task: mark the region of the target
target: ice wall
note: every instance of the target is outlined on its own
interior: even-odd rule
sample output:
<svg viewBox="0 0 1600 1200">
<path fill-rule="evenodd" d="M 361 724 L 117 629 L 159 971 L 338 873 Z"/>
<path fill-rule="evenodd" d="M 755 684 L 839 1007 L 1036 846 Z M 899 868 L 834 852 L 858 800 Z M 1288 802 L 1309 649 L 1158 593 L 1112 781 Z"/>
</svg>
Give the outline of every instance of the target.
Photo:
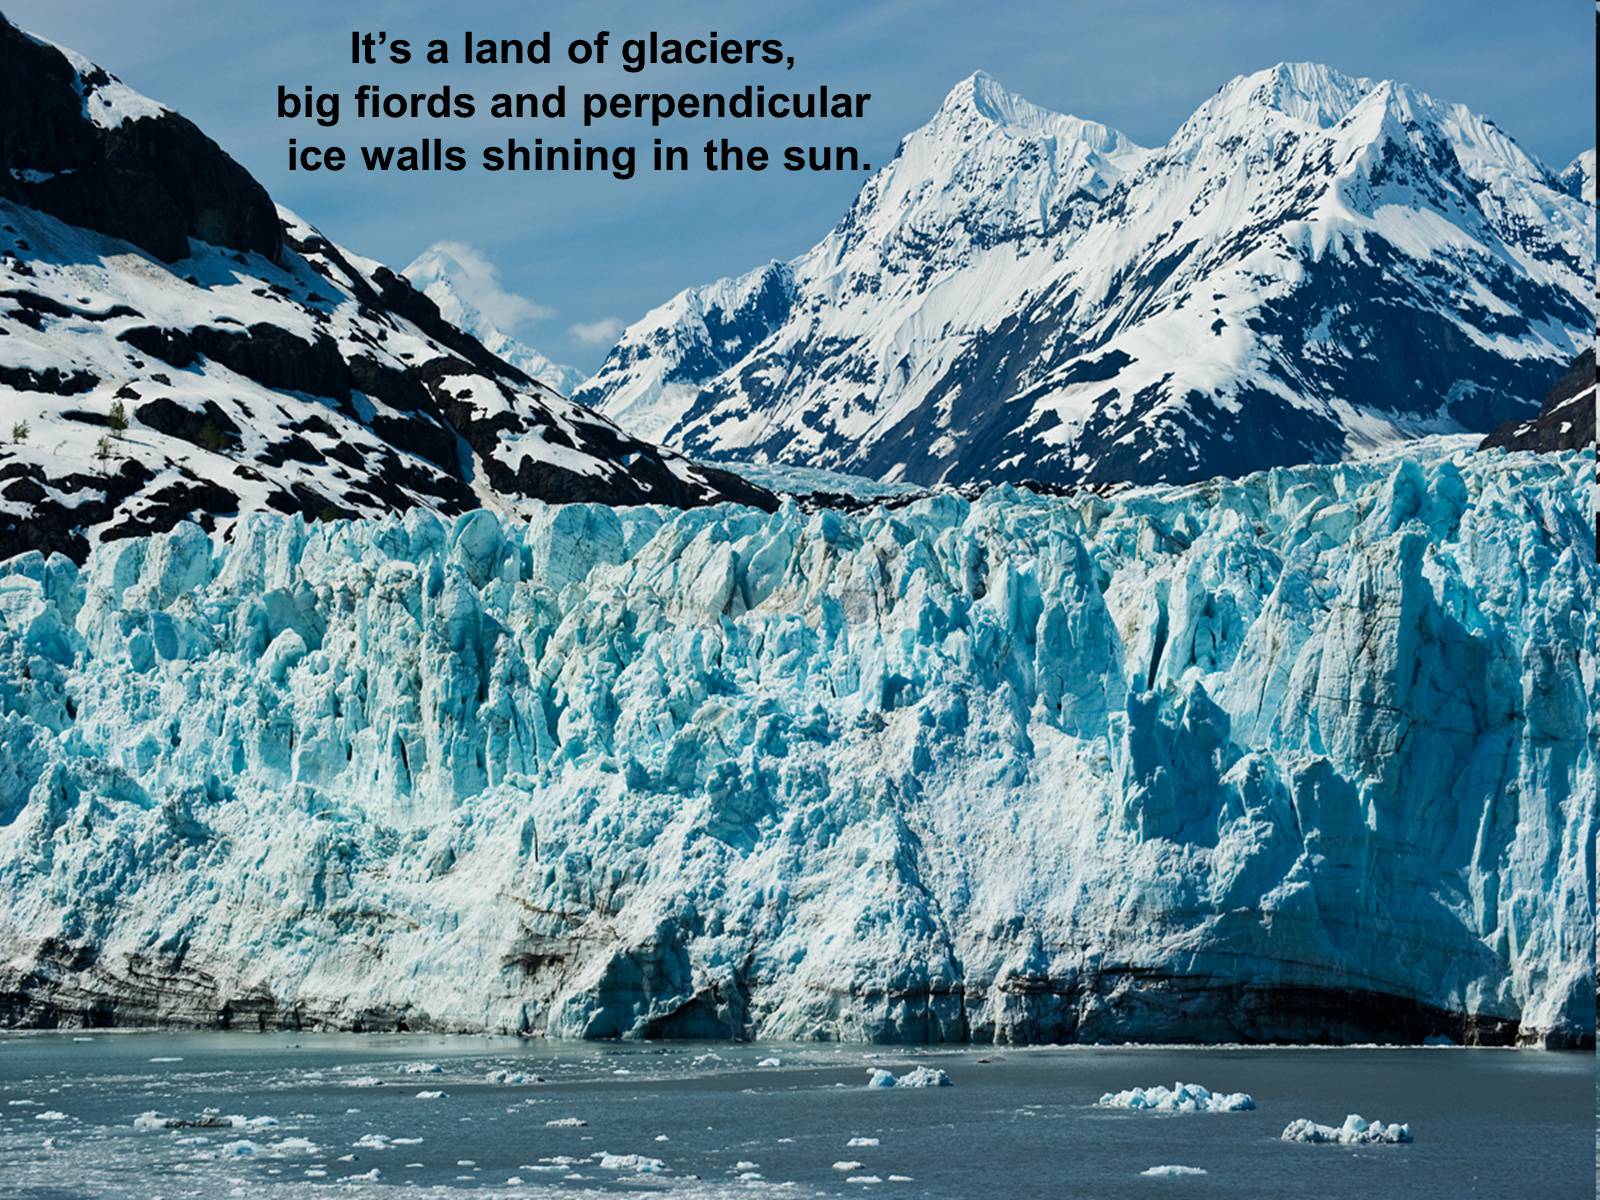
<svg viewBox="0 0 1600 1200">
<path fill-rule="evenodd" d="M 1474 454 L 1433 447 L 1408 457 L 1268 472 L 1239 481 L 1052 500 L 1000 487 L 972 503 L 947 494 L 865 514 L 551 506 L 523 525 L 487 513 L 317 525 L 255 515 L 220 545 L 193 527 L 98 548 L 85 568 L 31 554 L 0 566 L 0 1019 L 12 1023 L 178 1022 L 520 1030 L 563 1036 L 739 1036 L 897 1040 L 1397 1038 L 1580 1043 L 1593 1037 L 1596 582 L 1589 456 Z"/>
</svg>

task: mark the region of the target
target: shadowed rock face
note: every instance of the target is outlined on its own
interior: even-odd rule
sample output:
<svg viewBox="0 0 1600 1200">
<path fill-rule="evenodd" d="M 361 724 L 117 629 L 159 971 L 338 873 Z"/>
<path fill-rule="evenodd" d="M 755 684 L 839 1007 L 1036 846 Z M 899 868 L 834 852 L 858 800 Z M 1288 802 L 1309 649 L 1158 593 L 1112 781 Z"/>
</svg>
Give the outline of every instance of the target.
<svg viewBox="0 0 1600 1200">
<path fill-rule="evenodd" d="M 493 1029 L 571 1037 L 751 1037 L 891 1041 L 1406 1040 L 1580 1045 L 1593 1040 L 1596 593 L 1585 454 L 1491 455 L 1419 445 L 1412 456 L 1287 469 L 1195 487 L 1044 497 L 1002 488 L 858 512 L 552 505 L 519 522 L 488 513 L 318 524 L 254 515 L 225 544 L 191 527 L 96 546 L 85 568 L 29 555 L 0 568 L 0 1023 Z"/>
<path fill-rule="evenodd" d="M 1594 449 L 1596 440 L 1596 356 L 1592 347 L 1582 352 L 1546 395 L 1538 415 L 1530 419 L 1507 422 L 1483 440 L 1482 448 L 1541 451 Z"/>
<path fill-rule="evenodd" d="M 82 74 L 62 51 L 27 35 L 0 18 L 0 165 L 0 196 L 48 213 L 64 221 L 125 240 L 168 262 L 187 257 L 189 237 L 278 260 L 282 243 L 280 223 L 268 194 L 251 176 L 187 119 L 167 110 L 133 119 L 91 115 L 101 93 L 120 87 L 115 78 L 97 68 Z"/>
</svg>

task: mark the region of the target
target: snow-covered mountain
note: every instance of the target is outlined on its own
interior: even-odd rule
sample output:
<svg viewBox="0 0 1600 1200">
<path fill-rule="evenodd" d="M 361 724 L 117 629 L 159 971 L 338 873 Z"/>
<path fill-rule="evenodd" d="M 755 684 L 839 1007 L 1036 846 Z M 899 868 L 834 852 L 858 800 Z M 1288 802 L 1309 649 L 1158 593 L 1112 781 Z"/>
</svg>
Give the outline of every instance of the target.
<svg viewBox="0 0 1600 1200">
<path fill-rule="evenodd" d="M 760 490 L 625 434 L 609 421 L 533 380 L 441 316 L 435 304 L 386 267 L 342 249 L 295 215 L 275 207 L 261 186 L 188 121 L 140 95 L 77 55 L 33 38 L 0 23 L 0 403 L 0 558 L 34 546 L 82 557 L 95 540 L 168 528 L 190 516 L 214 528 L 258 508 L 319 516 L 380 515 L 419 505 L 447 514 L 485 505 L 512 511 L 534 499 L 692 504 L 728 498 L 771 504 Z"/>
<path fill-rule="evenodd" d="M 475 272 L 483 269 L 480 263 L 463 263 L 459 249 L 448 243 L 438 243 L 421 253 L 402 273 L 408 281 L 436 304 L 445 320 L 475 337 L 492 353 L 534 380 L 564 395 L 569 394 L 583 382 L 584 374 L 573 367 L 555 362 L 539 351 L 503 331 L 465 295 L 476 281 Z"/>
<path fill-rule="evenodd" d="M 1564 190 L 1592 205 L 1596 202 L 1596 151 L 1592 148 L 1578 156 L 1560 173 L 1559 181 Z"/>
<path fill-rule="evenodd" d="M 1113 129 L 1035 108 L 981 73 L 959 83 L 929 123 L 910 135 L 824 240 L 799 258 L 678 295 L 627 330 L 599 372 L 575 394 L 632 430 L 702 456 L 788 462 L 924 483 L 987 479 L 1180 481 L 1292 462 L 1329 460 L 1424 433 L 1488 430 L 1535 409 L 1537 400 L 1594 332 L 1595 227 L 1578 164 L 1559 180 L 1487 119 L 1398 83 L 1352 78 L 1318 65 L 1287 64 L 1231 81 L 1194 113 L 1162 148 L 1141 148 Z"/>
<path fill-rule="evenodd" d="M 995 487 L 973 502 L 946 493 L 861 512 L 565 505 L 507 521 L 490 512 L 306 525 L 298 517 L 251 515 L 228 543 L 193 528 L 97 545 L 84 568 L 30 554 L 0 565 L 0 1025 L 154 1024 L 489 1029 L 581 1036 L 1023 1041 L 1309 1039 L 1592 1044 L 1599 568 L 1591 541 L 1592 454 L 1485 454 L 1458 448 L 1274 471 L 1236 481 L 1051 498 Z"/>
</svg>

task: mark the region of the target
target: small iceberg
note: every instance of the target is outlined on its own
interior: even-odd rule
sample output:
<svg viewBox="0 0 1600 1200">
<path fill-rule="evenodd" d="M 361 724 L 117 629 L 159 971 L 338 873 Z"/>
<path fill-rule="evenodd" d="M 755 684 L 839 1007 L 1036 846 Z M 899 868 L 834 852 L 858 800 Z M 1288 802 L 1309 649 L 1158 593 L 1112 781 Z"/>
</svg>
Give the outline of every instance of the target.
<svg viewBox="0 0 1600 1200">
<path fill-rule="evenodd" d="M 517 1086 L 525 1086 L 545 1083 L 545 1079 L 537 1074 L 506 1069 L 494 1069 L 486 1073 L 486 1081 L 490 1083 Z"/>
<path fill-rule="evenodd" d="M 886 1070 L 875 1068 L 869 1072 L 869 1080 L 866 1086 L 870 1088 L 918 1088 L 951 1087 L 953 1083 L 946 1072 L 941 1069 L 925 1067 L 917 1067 L 898 1078 Z"/>
<path fill-rule="evenodd" d="M 583 1127 L 588 1124 L 586 1120 L 574 1117 L 565 1117 L 545 1121 L 546 1127 L 556 1128 L 557 1127 Z"/>
<path fill-rule="evenodd" d="M 1297 1119 L 1287 1126 L 1281 1136 L 1282 1140 L 1312 1144 L 1365 1145 L 1374 1144 L 1400 1144 L 1413 1142 L 1413 1137 L 1409 1124 L 1368 1121 L 1359 1115 L 1351 1113 L 1339 1127 L 1318 1124 L 1308 1119 Z"/>
<path fill-rule="evenodd" d="M 640 1174 L 650 1174 L 659 1173 L 664 1170 L 663 1160 L 636 1154 L 614 1154 L 603 1152 L 597 1155 L 599 1169 Z"/>
<path fill-rule="evenodd" d="M 859 1136 L 850 1138 L 846 1145 L 851 1148 L 876 1147 L 880 1145 L 880 1139 L 876 1137 L 868 1137 Z"/>
<path fill-rule="evenodd" d="M 1176 1082 L 1171 1089 L 1159 1085 L 1149 1088 L 1136 1088 L 1102 1095 L 1096 1103 L 1097 1107 L 1156 1112 L 1231 1112 L 1252 1110 L 1256 1107 L 1252 1097 L 1245 1093 L 1215 1093 L 1200 1085 Z"/>
<path fill-rule="evenodd" d="M 1209 1173 L 1204 1169 L 1191 1166 L 1175 1164 L 1163 1164 L 1148 1168 L 1140 1172 L 1141 1176 L 1157 1178 L 1169 1178 L 1203 1176 Z"/>
</svg>

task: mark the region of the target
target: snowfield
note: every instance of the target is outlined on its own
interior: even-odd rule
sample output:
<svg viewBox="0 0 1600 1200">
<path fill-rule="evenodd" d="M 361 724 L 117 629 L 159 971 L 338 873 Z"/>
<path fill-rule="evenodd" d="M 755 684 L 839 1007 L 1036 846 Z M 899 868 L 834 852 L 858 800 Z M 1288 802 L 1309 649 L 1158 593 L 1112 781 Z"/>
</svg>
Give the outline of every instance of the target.
<svg viewBox="0 0 1600 1200">
<path fill-rule="evenodd" d="M 1580 1043 L 1593 1037 L 1596 587 L 1590 454 L 1478 454 L 1426 443 L 1405 454 L 1173 488 L 1047 498 L 999 487 L 972 501 L 941 493 L 860 513 L 535 505 L 525 523 L 488 512 L 307 525 L 297 517 L 244 516 L 229 542 L 193 527 L 96 546 L 85 567 L 29 553 L 0 566 L 0 1012 L 7 1024 L 103 1021 L 517 1030 L 561 1036 L 742 1036 L 880 1041 L 1314 1038 Z"/>
</svg>

